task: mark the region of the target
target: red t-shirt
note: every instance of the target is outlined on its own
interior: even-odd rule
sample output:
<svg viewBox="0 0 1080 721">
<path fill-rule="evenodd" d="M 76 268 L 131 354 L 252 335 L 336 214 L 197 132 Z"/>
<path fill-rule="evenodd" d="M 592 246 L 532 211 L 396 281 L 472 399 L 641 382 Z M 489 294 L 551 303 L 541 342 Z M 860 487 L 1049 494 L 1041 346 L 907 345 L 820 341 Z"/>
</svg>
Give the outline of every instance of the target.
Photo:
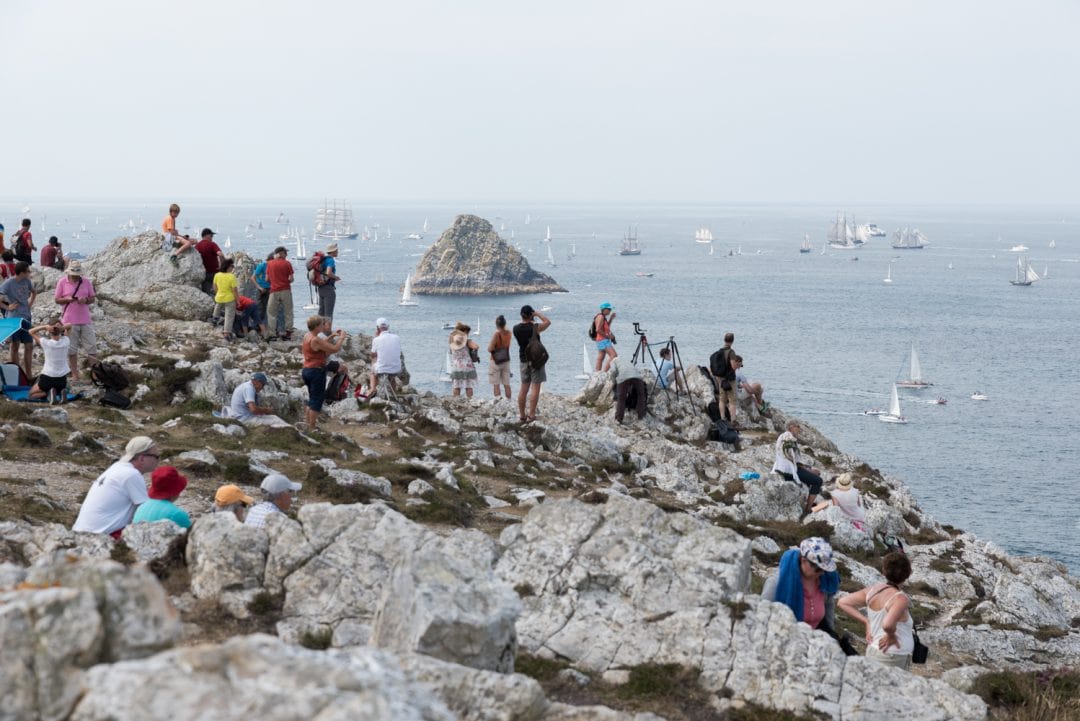
<svg viewBox="0 0 1080 721">
<path fill-rule="evenodd" d="M 40 265 L 43 267 L 53 267 L 54 263 L 56 259 L 59 246 L 50 244 L 48 244 L 41 250 L 40 257 Z"/>
<path fill-rule="evenodd" d="M 236 310 L 243 312 L 247 308 L 253 305 L 254 301 L 246 296 L 238 295 L 236 299 Z"/>
<path fill-rule="evenodd" d="M 293 266 L 289 260 L 282 258 L 275 258 L 267 263 L 266 276 L 270 284 L 270 292 L 276 292 L 290 290 L 293 277 Z"/>
<path fill-rule="evenodd" d="M 220 247 L 209 237 L 201 239 L 195 246 L 195 249 L 201 256 L 205 271 L 208 273 L 215 274 L 219 271 L 219 263 L 218 256 L 221 252 Z"/>
</svg>

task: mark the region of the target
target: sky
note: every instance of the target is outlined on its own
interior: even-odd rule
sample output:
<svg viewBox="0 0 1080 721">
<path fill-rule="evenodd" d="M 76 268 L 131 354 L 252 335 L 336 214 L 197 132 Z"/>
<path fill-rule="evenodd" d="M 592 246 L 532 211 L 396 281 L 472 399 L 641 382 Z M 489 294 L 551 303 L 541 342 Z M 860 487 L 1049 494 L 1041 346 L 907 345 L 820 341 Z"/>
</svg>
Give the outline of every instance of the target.
<svg viewBox="0 0 1080 721">
<path fill-rule="evenodd" d="M 1080 63 L 1080 4 L 1074 0 L 908 0 L 904 2 L 757 0 L 753 2 L 512 1 L 208 0 L 0 0 L 5 55 L 0 67 L 1 197 L 25 203 L 44 198 L 299 200 L 343 196 L 357 202 L 388 201 L 690 203 L 765 202 L 1071 204 L 1080 199 L 1080 96 L 1075 79 Z"/>
</svg>

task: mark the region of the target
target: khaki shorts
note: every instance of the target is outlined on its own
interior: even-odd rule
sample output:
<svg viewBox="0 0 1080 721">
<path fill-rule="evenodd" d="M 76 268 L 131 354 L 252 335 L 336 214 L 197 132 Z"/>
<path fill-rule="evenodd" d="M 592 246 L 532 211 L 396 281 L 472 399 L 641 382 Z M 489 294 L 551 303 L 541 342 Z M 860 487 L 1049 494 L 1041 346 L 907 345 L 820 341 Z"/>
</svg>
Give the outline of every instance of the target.
<svg viewBox="0 0 1080 721">
<path fill-rule="evenodd" d="M 734 381 L 732 381 L 732 389 L 729 390 L 719 389 L 719 403 L 721 406 L 726 405 L 733 405 L 737 404 L 738 399 Z"/>
<path fill-rule="evenodd" d="M 70 343 L 69 354 L 77 354 L 80 352 L 86 355 L 95 355 L 97 351 L 96 346 L 96 334 L 92 324 L 81 324 L 72 326 L 68 333 Z"/>
<path fill-rule="evenodd" d="M 510 385 L 510 362 L 508 361 L 500 364 L 490 363 L 487 372 L 488 381 L 490 385 Z"/>
<path fill-rule="evenodd" d="M 546 377 L 545 368 L 534 369 L 528 361 L 522 361 L 520 364 L 521 385 L 541 384 L 546 381 Z"/>
</svg>

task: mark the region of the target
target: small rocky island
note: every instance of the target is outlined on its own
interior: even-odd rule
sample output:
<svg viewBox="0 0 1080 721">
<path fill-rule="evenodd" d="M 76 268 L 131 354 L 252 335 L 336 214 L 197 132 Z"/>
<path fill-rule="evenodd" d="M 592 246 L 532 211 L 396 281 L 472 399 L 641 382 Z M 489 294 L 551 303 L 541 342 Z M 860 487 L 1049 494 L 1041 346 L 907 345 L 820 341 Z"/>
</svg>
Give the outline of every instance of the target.
<svg viewBox="0 0 1080 721">
<path fill-rule="evenodd" d="M 412 292 L 419 295 L 500 295 L 566 292 L 552 277 L 532 269 L 523 255 L 500 238 L 489 222 L 475 215 L 462 214 L 457 216 L 453 223 L 423 255 L 412 278 Z"/>
</svg>

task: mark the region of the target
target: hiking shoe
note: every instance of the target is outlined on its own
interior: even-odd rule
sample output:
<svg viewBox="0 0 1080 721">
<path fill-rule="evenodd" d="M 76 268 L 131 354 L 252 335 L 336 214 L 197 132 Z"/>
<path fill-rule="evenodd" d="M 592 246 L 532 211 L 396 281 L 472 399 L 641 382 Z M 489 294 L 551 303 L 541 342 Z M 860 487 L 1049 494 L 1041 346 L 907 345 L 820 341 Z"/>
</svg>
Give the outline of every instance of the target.
<svg viewBox="0 0 1080 721">
<path fill-rule="evenodd" d="M 763 402 L 759 407 L 759 413 L 764 413 L 768 411 L 771 407 L 769 403 L 767 402 Z"/>
<path fill-rule="evenodd" d="M 175 267 L 178 267 L 179 263 L 178 256 L 170 254 L 169 259 L 170 263 Z"/>
</svg>

